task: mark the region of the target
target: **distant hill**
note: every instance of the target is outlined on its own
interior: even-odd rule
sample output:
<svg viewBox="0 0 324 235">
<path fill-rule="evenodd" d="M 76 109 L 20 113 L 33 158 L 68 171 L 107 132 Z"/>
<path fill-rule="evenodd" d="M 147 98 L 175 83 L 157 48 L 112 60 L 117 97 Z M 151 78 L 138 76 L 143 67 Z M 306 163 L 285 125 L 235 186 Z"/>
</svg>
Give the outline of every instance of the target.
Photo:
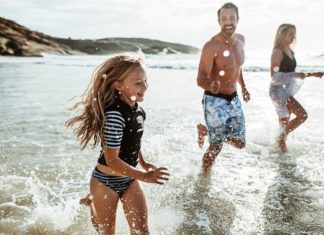
<svg viewBox="0 0 324 235">
<path fill-rule="evenodd" d="M 38 32 L 32 31 L 25 27 L 16 23 L 16 22 L 0 17 L 0 55 L 27 56 L 42 56 L 42 53 L 67 55 L 80 54 L 85 54 L 98 55 L 116 53 L 127 51 L 136 51 L 141 50 L 145 53 L 149 54 L 170 53 L 197 53 L 198 49 L 194 47 L 186 45 L 142 38 L 106 38 L 97 40 L 68 39 L 52 37 Z"/>
</svg>

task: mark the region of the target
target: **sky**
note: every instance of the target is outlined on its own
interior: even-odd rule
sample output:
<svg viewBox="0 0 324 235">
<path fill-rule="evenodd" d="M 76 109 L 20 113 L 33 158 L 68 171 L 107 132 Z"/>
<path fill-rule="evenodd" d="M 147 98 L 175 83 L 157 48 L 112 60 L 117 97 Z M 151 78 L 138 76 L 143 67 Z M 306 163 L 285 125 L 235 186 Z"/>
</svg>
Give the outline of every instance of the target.
<svg viewBox="0 0 324 235">
<path fill-rule="evenodd" d="M 32 30 L 38 31 L 52 36 L 79 39 L 96 39 L 108 37 L 140 37 L 187 44 L 202 48 L 203 44 L 220 30 L 217 19 L 217 11 L 225 1 L 217 0 L 67 0 L 0 0 L 0 16 L 14 21 Z M 291 23 L 297 26 L 297 42 L 295 50 L 318 54 L 324 54 L 324 0 L 232 0 L 239 8 L 240 20 L 236 31 L 246 37 L 246 48 L 251 51 L 271 51 L 276 30 L 281 23 Z"/>
</svg>

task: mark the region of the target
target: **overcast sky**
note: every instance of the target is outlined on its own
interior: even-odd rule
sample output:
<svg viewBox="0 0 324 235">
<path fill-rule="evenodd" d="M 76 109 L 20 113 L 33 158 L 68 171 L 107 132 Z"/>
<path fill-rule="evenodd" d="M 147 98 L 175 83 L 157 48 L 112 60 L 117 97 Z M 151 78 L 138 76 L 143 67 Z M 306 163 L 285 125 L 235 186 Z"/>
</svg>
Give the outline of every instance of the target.
<svg viewBox="0 0 324 235">
<path fill-rule="evenodd" d="M 0 0 L 0 16 L 13 20 L 29 28 L 52 36 L 88 39 L 95 39 L 107 37 L 142 37 L 189 44 L 200 48 L 207 40 L 219 31 L 217 19 L 217 11 L 222 4 L 228 1 L 206 0 L 49 0 Z M 286 22 L 295 24 L 297 28 L 297 45 L 296 50 L 321 54 L 324 54 L 324 0 L 232 0 L 240 9 L 240 22 L 236 31 L 245 35 L 247 49 L 254 51 L 271 50 L 276 29 L 279 24 Z"/>
</svg>

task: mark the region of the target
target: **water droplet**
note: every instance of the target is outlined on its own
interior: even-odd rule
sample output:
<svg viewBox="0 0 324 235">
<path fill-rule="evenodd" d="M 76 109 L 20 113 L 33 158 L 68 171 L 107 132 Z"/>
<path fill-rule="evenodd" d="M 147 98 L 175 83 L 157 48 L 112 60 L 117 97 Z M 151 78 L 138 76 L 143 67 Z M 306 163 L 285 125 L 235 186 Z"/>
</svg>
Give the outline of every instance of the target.
<svg viewBox="0 0 324 235">
<path fill-rule="evenodd" d="M 273 68 L 273 72 L 278 72 L 279 71 L 279 67 L 277 66 Z"/>
<path fill-rule="evenodd" d="M 225 57 L 228 57 L 230 54 L 231 53 L 227 50 L 226 49 L 223 53 L 224 58 Z"/>
<path fill-rule="evenodd" d="M 132 96 L 130 97 L 131 101 L 136 101 L 136 96 Z"/>
<path fill-rule="evenodd" d="M 97 101 L 97 98 L 92 99 L 95 101 Z"/>
<path fill-rule="evenodd" d="M 103 74 L 101 77 L 103 78 L 101 79 L 106 79 L 107 78 L 107 74 Z"/>
<path fill-rule="evenodd" d="M 106 198 L 108 197 L 106 193 L 104 196 L 104 199 L 108 199 Z"/>
<path fill-rule="evenodd" d="M 225 71 L 223 70 L 222 69 L 219 73 L 220 76 L 224 76 L 225 75 Z"/>
<path fill-rule="evenodd" d="M 217 55 L 217 53 L 215 53 L 214 56 L 215 58 Z"/>
</svg>

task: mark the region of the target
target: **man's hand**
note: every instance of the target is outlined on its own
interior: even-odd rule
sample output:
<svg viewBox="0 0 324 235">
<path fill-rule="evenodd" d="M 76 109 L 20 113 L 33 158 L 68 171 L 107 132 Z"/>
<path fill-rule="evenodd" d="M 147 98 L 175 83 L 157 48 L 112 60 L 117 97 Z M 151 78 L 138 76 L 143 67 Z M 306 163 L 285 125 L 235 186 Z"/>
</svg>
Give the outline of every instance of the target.
<svg viewBox="0 0 324 235">
<path fill-rule="evenodd" d="M 246 88 L 243 88 L 242 91 L 243 100 L 246 102 L 248 102 L 250 99 L 250 94 Z"/>
</svg>

